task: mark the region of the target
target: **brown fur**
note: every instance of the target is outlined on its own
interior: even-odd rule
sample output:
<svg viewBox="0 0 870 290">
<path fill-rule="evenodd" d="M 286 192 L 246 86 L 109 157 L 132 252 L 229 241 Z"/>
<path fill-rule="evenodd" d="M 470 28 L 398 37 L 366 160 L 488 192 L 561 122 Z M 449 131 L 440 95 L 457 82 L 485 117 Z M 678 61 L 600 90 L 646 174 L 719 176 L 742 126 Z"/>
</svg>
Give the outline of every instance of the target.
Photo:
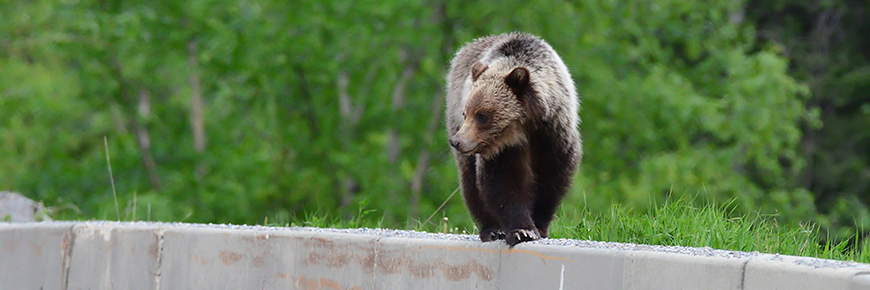
<svg viewBox="0 0 870 290">
<path fill-rule="evenodd" d="M 504 238 L 511 245 L 548 236 L 548 229 L 556 209 L 567 191 L 582 155 L 582 147 L 578 129 L 579 119 L 577 115 L 579 100 L 569 73 L 559 57 L 547 43 L 537 37 L 519 32 L 477 39 L 459 50 L 451 63 L 451 69 L 448 76 L 447 127 L 460 175 L 463 196 L 470 213 L 481 229 L 480 240 L 487 241 Z"/>
</svg>

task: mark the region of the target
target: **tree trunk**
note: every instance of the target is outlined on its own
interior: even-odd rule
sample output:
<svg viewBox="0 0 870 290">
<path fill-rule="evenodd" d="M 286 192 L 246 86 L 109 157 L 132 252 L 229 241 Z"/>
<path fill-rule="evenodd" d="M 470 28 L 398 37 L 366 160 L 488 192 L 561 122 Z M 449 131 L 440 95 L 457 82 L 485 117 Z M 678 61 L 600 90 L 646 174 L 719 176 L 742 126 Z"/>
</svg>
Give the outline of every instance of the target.
<svg viewBox="0 0 870 290">
<path fill-rule="evenodd" d="M 159 192 L 161 189 L 161 183 L 157 171 L 156 164 L 150 151 L 150 135 L 146 126 L 142 124 L 141 120 L 147 120 L 151 114 L 150 95 L 148 91 L 144 89 L 141 89 L 138 94 L 138 101 L 137 112 L 138 118 L 134 119 L 135 126 L 136 130 L 137 142 L 141 158 L 148 174 L 152 187 Z"/>
<path fill-rule="evenodd" d="M 405 103 L 405 91 L 407 83 L 414 75 L 418 67 L 419 57 L 415 55 L 411 57 L 398 80 L 393 88 L 391 98 L 391 108 L 393 115 L 398 115 Z M 401 153 L 401 148 L 399 142 L 399 136 L 395 127 L 393 127 L 388 131 L 389 139 L 387 146 L 387 153 L 389 164 L 395 164 L 398 160 L 398 158 Z M 412 54 L 411 49 L 405 49 L 405 58 L 409 58 L 408 54 Z"/>
<path fill-rule="evenodd" d="M 348 91 L 349 77 L 346 72 L 341 71 L 336 82 L 339 101 L 339 111 L 342 119 L 340 127 L 340 132 L 339 136 L 341 144 L 342 150 L 346 151 L 349 150 L 357 124 L 362 114 L 362 104 L 355 107 Z M 346 172 L 340 182 L 341 192 L 339 207 L 345 218 L 352 218 L 353 211 L 349 209 L 356 192 L 360 189 L 358 184 L 351 172 Z"/>
<path fill-rule="evenodd" d="M 187 45 L 188 55 L 188 63 L 190 70 L 190 75 L 189 80 L 191 88 L 191 123 L 194 139 L 194 148 L 197 153 L 201 153 L 205 150 L 206 138 L 204 130 L 203 113 L 203 103 L 201 91 L 201 84 L 198 69 L 198 62 L 196 57 L 197 53 L 197 49 L 195 40 L 190 40 Z"/>
<path fill-rule="evenodd" d="M 142 125 L 140 120 L 144 120 L 151 114 L 150 97 L 148 91 L 144 89 L 140 89 L 136 100 L 137 106 L 136 112 L 131 114 L 135 116 L 130 121 L 137 139 L 137 146 L 139 150 L 140 156 L 147 172 L 153 189 L 159 191 L 162 189 L 161 183 L 157 172 L 156 165 L 150 152 L 150 136 L 146 127 Z M 133 87 L 123 76 L 123 71 L 118 60 L 114 58 L 110 65 L 113 77 L 118 84 L 121 97 L 121 108 L 117 115 L 118 120 L 123 120 L 125 115 L 130 114 L 133 109 L 127 109 L 131 107 L 133 102 L 131 94 Z M 127 131 L 126 127 L 122 126 L 118 128 L 125 134 Z M 118 125 L 127 122 L 117 122 Z"/>
<path fill-rule="evenodd" d="M 344 71 L 340 71 L 336 82 L 339 102 L 339 110 L 341 119 L 338 137 L 341 143 L 341 149 L 345 151 L 349 151 L 355 139 L 357 127 L 365 109 L 365 102 L 361 101 L 355 104 L 352 97 L 347 90 L 350 82 L 348 74 Z M 337 173 L 337 183 L 341 191 L 339 201 L 339 208 L 345 218 L 352 218 L 355 212 L 349 209 L 356 194 L 360 189 L 359 183 L 349 170 L 343 169 L 344 177 Z M 377 74 L 377 67 L 371 67 L 366 76 L 362 86 L 361 92 L 369 92 L 372 83 Z"/>
<path fill-rule="evenodd" d="M 301 112 L 308 121 L 308 125 L 312 139 L 318 138 L 320 134 L 320 128 L 317 122 L 318 117 L 313 102 L 313 97 L 309 89 L 305 71 L 300 65 L 296 65 L 294 70 L 299 80 L 299 92 L 302 98 L 304 105 Z"/>
<path fill-rule="evenodd" d="M 190 118 L 194 140 L 194 147 L 196 153 L 203 154 L 206 144 L 206 137 L 204 129 L 203 110 L 203 102 L 201 90 L 201 83 L 198 69 L 197 52 L 197 45 L 195 40 L 191 38 L 187 44 L 188 60 L 188 64 L 190 71 L 190 75 L 189 80 L 191 88 L 191 107 Z M 204 165 L 200 163 L 196 169 L 197 176 L 201 179 L 205 172 Z"/>
<path fill-rule="evenodd" d="M 838 8 L 826 8 L 819 12 L 809 36 L 810 49 L 809 53 L 812 57 L 806 60 L 811 76 L 807 82 L 813 94 L 813 99 L 809 102 L 818 105 L 822 113 L 820 118 L 824 124 L 832 119 L 836 112 L 835 100 L 839 94 L 836 87 L 824 88 L 827 82 L 825 78 L 831 73 L 831 67 L 836 65 L 836 59 L 831 52 L 833 47 L 840 44 L 837 38 L 841 30 L 839 21 L 845 12 Z M 820 133 L 819 129 L 808 125 L 803 143 L 809 160 L 805 168 L 806 174 L 813 174 L 812 161 L 815 154 L 817 133 Z M 817 196 L 816 204 L 825 204 L 836 198 L 837 194 L 828 190 L 820 190 L 816 192 Z M 813 181 L 805 181 L 801 184 L 809 190 L 813 190 Z M 852 150 L 844 150 L 841 152 L 855 152 Z"/>
</svg>

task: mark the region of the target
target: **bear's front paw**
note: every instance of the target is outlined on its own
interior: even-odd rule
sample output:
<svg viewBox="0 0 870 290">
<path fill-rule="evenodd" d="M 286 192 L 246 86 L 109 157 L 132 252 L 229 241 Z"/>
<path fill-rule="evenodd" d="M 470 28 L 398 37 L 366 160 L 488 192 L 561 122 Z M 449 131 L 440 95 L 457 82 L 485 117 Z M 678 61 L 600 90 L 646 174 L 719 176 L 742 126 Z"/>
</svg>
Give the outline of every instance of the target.
<svg viewBox="0 0 870 290">
<path fill-rule="evenodd" d="M 513 229 L 510 233 L 506 238 L 506 242 L 511 248 L 517 244 L 523 242 L 537 240 L 542 238 L 537 230 L 538 229 Z"/>
<path fill-rule="evenodd" d="M 484 242 L 488 242 L 497 240 L 501 239 L 505 239 L 505 233 L 501 230 L 497 228 L 489 228 L 482 230 L 479 235 L 481 241 Z"/>
</svg>

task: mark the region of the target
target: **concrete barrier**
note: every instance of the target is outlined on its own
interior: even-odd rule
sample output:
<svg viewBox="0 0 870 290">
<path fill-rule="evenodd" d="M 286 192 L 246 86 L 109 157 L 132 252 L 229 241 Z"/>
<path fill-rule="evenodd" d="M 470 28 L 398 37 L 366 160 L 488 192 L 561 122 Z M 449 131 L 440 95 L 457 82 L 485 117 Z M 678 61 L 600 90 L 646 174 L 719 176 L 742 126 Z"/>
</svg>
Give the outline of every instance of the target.
<svg viewBox="0 0 870 290">
<path fill-rule="evenodd" d="M 870 265 L 864 264 L 777 255 L 722 251 L 704 248 L 660 247 L 614 243 L 583 242 L 569 246 L 554 245 L 566 240 L 551 240 L 521 244 L 512 249 L 501 242 L 481 243 L 468 236 L 416 233 L 410 235 L 389 231 L 368 230 L 361 234 L 351 230 L 152 223 L 80 222 L 54 222 L 50 223 L 0 223 L 0 289 L 541 289 L 870 289 Z"/>
</svg>

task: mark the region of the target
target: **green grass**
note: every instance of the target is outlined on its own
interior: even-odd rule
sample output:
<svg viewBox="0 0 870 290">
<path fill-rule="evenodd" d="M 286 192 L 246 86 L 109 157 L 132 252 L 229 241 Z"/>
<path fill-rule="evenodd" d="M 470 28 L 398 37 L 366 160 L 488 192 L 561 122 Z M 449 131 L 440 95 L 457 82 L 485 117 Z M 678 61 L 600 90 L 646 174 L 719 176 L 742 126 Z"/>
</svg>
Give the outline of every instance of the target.
<svg viewBox="0 0 870 290">
<path fill-rule="evenodd" d="M 293 217 L 274 217 L 270 220 L 267 216 L 262 225 L 282 227 L 297 226 L 327 228 L 384 228 L 383 216 L 379 218 L 375 216 L 376 210 L 366 208 L 367 200 L 362 200 L 359 205 L 357 212 L 354 216 L 345 218 L 338 216 L 334 216 L 328 213 L 324 213 L 317 211 L 305 213 L 301 216 Z"/>
<path fill-rule="evenodd" d="M 680 199 L 660 205 L 654 205 L 650 213 L 637 213 L 615 204 L 605 211 L 593 211 L 584 208 L 573 212 L 561 211 L 551 227 L 551 237 L 612 242 L 622 242 L 655 245 L 699 247 L 710 247 L 716 249 L 781 254 L 870 263 L 870 244 L 856 238 L 838 242 L 824 241 L 817 227 L 811 224 L 803 224 L 791 227 L 780 225 L 775 215 L 764 215 L 756 213 L 736 215 L 730 205 L 718 206 L 710 204 L 698 207 L 686 200 Z M 264 224 L 275 226 L 301 226 L 347 228 L 363 227 L 378 228 L 385 226 L 375 211 L 365 209 L 363 204 L 354 217 L 346 219 L 313 213 L 291 221 L 264 221 Z M 477 232 L 472 228 L 460 225 L 447 225 L 443 219 L 437 218 L 430 224 L 417 223 L 408 229 L 450 233 Z"/>
<path fill-rule="evenodd" d="M 824 241 L 817 227 L 811 224 L 802 224 L 795 226 L 783 226 L 778 223 L 775 215 L 763 215 L 756 213 L 735 215 L 729 205 L 717 206 L 710 204 L 698 207 L 683 199 L 653 207 L 650 213 L 633 213 L 628 209 L 615 205 L 605 212 L 592 212 L 586 209 L 571 213 L 562 212 L 552 227 L 552 237 L 563 238 L 673 246 L 708 247 L 717 249 L 781 254 L 822 258 L 866 263 L 870 262 L 870 252 L 866 249 L 869 244 L 856 238 L 838 242 Z"/>
</svg>

